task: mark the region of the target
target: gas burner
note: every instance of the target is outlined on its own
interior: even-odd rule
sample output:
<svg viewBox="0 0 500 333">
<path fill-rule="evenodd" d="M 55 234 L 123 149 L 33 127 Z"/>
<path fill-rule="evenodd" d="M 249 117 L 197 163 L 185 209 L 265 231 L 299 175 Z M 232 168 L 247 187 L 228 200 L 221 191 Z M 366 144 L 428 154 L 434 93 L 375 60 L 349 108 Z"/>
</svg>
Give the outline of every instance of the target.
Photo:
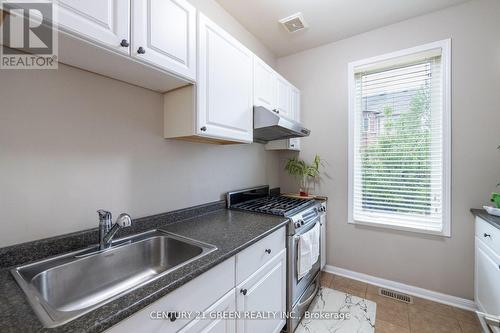
<svg viewBox="0 0 500 333">
<path fill-rule="evenodd" d="M 288 216 L 297 211 L 308 207 L 315 203 L 313 199 L 304 199 L 281 196 L 267 196 L 238 203 L 231 206 L 232 209 L 237 209 L 242 210 L 262 213 L 283 216 Z"/>
</svg>

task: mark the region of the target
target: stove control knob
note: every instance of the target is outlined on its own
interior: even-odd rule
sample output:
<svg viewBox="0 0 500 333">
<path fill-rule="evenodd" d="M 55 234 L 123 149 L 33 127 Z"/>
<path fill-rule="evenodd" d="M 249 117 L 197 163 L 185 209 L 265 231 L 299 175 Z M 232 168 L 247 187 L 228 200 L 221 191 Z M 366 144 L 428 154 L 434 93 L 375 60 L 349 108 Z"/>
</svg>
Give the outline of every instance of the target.
<svg viewBox="0 0 500 333">
<path fill-rule="evenodd" d="M 305 224 L 304 220 L 300 220 L 300 224 L 303 225 Z"/>
<path fill-rule="evenodd" d="M 295 222 L 295 227 L 298 228 L 301 226 L 299 222 Z"/>
</svg>

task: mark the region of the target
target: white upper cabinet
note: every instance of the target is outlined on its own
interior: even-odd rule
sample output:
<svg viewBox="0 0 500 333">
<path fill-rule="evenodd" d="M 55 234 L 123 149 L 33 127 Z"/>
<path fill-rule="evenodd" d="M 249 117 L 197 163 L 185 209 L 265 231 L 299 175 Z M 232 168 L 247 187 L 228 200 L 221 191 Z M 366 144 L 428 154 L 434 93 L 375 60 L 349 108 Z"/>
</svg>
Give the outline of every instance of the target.
<svg viewBox="0 0 500 333">
<path fill-rule="evenodd" d="M 292 86 L 291 89 L 291 118 L 295 120 L 300 122 L 301 118 L 300 117 L 300 91 L 296 88 Z M 288 139 L 288 149 L 300 151 L 300 138 L 291 138 L 293 139 Z"/>
<path fill-rule="evenodd" d="M 234 38 L 201 13 L 200 12 L 198 24 L 198 58 L 199 70 L 197 84 L 197 135 L 233 141 L 246 142 L 252 142 L 253 138 L 253 54 Z"/>
<path fill-rule="evenodd" d="M 282 92 L 278 94 L 281 98 L 281 107 L 276 107 L 280 114 L 285 116 L 293 120 L 300 122 L 300 91 L 285 80 L 280 78 L 278 82 L 278 92 L 280 88 Z M 265 150 L 285 150 L 300 151 L 300 138 L 293 138 L 289 139 L 279 140 L 269 142 L 265 146 Z"/>
<path fill-rule="evenodd" d="M 117 0 L 57 0 L 58 15 L 57 19 L 59 26 L 63 29 L 79 35 L 80 37 L 100 43 L 107 47 L 123 53 L 129 53 L 130 33 L 130 5 L 129 1 Z"/>
<path fill-rule="evenodd" d="M 255 55 L 254 60 L 254 106 L 263 106 L 270 110 L 276 109 L 277 82 L 277 78 L 274 70 Z"/>
<path fill-rule="evenodd" d="M 132 56 L 145 60 L 152 64 L 179 74 L 194 80 L 196 76 L 196 8 L 184 0 L 132 0 L 132 47 L 131 52 Z"/>
<path fill-rule="evenodd" d="M 291 85 L 290 95 L 291 93 L 290 104 L 290 111 L 291 117 L 293 120 L 300 121 L 300 91 L 296 88 L 292 86 Z"/>
<path fill-rule="evenodd" d="M 280 75 L 277 78 L 277 100 L 276 109 L 279 113 L 279 114 L 288 118 L 293 119 L 293 116 L 291 108 L 291 96 L 292 88 L 290 84 L 284 79 Z"/>
</svg>

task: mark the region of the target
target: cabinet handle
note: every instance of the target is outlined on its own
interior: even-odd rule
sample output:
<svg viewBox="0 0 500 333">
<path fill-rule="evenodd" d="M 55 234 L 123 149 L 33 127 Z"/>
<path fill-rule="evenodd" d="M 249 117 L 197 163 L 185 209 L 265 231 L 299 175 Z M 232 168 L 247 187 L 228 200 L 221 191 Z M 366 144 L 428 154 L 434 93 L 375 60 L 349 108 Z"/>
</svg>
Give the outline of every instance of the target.
<svg viewBox="0 0 500 333">
<path fill-rule="evenodd" d="M 208 127 L 204 126 L 199 129 L 204 132 L 208 129 L 206 128 Z"/>
<path fill-rule="evenodd" d="M 122 42 L 121 40 L 120 46 L 125 47 L 129 47 L 129 44 L 127 40 L 126 39 L 122 39 Z"/>
<path fill-rule="evenodd" d="M 279 110 L 277 109 L 273 109 L 274 112 L 278 114 L 279 114 Z"/>
<path fill-rule="evenodd" d="M 178 312 L 169 312 L 168 311 L 167 316 L 170 320 L 172 322 L 173 322 L 177 319 L 179 315 Z"/>
<path fill-rule="evenodd" d="M 140 54 L 145 54 L 146 52 L 146 51 L 142 46 L 138 48 L 137 53 Z"/>
<path fill-rule="evenodd" d="M 247 289 L 241 289 L 240 292 L 241 294 L 246 295 L 247 293 Z"/>
<path fill-rule="evenodd" d="M 490 237 L 491 239 L 491 235 L 486 233 L 484 233 L 483 235 L 486 239 L 486 237 Z"/>
<path fill-rule="evenodd" d="M 271 254 L 272 250 L 271 252 L 271 249 L 265 249 L 265 251 L 267 254 Z"/>
</svg>

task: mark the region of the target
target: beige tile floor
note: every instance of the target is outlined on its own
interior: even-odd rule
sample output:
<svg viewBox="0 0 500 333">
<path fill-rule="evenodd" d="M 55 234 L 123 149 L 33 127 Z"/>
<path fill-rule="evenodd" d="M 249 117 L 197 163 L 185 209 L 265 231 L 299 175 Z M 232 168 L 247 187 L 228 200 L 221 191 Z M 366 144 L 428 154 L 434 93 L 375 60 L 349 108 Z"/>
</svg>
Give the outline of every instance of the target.
<svg viewBox="0 0 500 333">
<path fill-rule="evenodd" d="M 334 289 L 374 301 L 377 305 L 375 329 L 375 333 L 481 333 L 482 331 L 476 315 L 472 312 L 456 308 L 446 305 L 414 297 L 414 304 L 408 304 L 378 295 L 378 287 L 358 281 L 322 272 L 321 281 L 322 286 Z"/>
</svg>

